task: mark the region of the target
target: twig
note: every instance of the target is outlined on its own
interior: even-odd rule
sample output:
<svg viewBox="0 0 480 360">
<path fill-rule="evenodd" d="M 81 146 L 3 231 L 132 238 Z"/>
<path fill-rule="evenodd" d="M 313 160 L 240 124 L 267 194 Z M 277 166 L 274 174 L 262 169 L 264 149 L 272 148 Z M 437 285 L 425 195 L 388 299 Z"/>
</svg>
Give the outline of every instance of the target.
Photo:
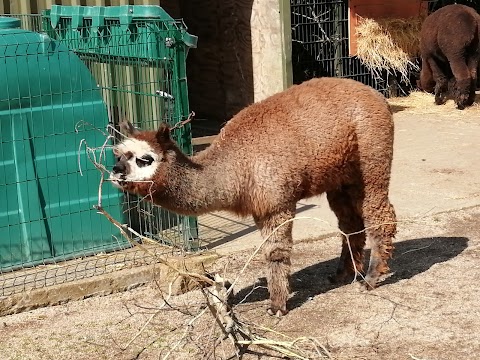
<svg viewBox="0 0 480 360">
<path fill-rule="evenodd" d="M 209 284 L 210 285 L 214 285 L 214 281 L 207 277 L 203 275 L 182 270 L 174 266 L 169 262 L 159 256 L 132 239 L 127 232 L 133 230 L 127 226 L 123 225 L 116 220 L 106 211 L 102 207 L 94 206 L 94 207 L 99 213 L 104 215 L 111 223 L 119 229 L 124 237 L 133 245 L 138 247 L 155 258 L 159 263 L 164 265 L 175 271 L 179 276 L 189 277 L 194 279 L 197 281 Z"/>
<path fill-rule="evenodd" d="M 136 334 L 122 349 L 122 350 L 126 350 L 137 338 L 141 335 L 148 325 L 154 318 L 162 309 L 166 304 L 167 306 L 167 301 L 168 300 L 164 299 L 164 303 L 152 314 L 142 327 Z M 170 281 L 169 288 L 169 292 L 167 296 L 167 299 L 171 299 L 170 298 L 172 294 L 172 284 Z"/>
<path fill-rule="evenodd" d="M 130 340 L 125 346 L 122 350 L 126 350 L 143 332 L 145 329 L 153 319 L 160 311 L 161 310 L 158 310 L 150 316 L 148 320 L 146 321 L 142 327 Z"/>
<path fill-rule="evenodd" d="M 174 126 L 170 128 L 170 131 L 172 131 L 174 130 L 182 127 L 188 123 L 192 121 L 195 115 L 195 113 L 196 112 L 192 111 L 191 112 L 185 120 L 177 122 Z"/>
<path fill-rule="evenodd" d="M 185 338 L 187 336 L 189 329 L 197 319 L 199 319 L 208 309 L 209 308 L 204 308 L 200 313 L 190 320 L 187 324 L 187 328 L 184 333 L 180 340 L 173 345 L 162 359 L 165 360 L 169 357 L 172 352 L 176 349 Z"/>
<path fill-rule="evenodd" d="M 407 354 L 414 360 L 424 360 L 426 359 L 421 359 L 411 354 Z"/>
</svg>

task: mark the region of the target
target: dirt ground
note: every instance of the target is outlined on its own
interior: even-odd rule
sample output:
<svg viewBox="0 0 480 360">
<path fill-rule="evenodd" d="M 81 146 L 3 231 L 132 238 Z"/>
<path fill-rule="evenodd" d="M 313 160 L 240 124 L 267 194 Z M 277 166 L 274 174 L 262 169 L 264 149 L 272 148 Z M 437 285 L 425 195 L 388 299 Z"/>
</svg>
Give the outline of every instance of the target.
<svg viewBox="0 0 480 360">
<path fill-rule="evenodd" d="M 341 242 L 336 236 L 296 239 L 292 258 L 292 293 L 289 302 L 290 314 L 280 319 L 268 316 L 266 310 L 268 297 L 264 275 L 265 268 L 261 255 L 254 258 L 235 286 L 234 311 L 238 319 L 261 336 L 284 341 L 300 339 L 296 344 L 306 358 L 322 358 L 308 338 L 312 338 L 327 349 L 332 359 L 418 359 L 425 360 L 456 359 L 476 359 L 480 353 L 480 302 L 478 280 L 480 276 L 480 204 L 464 208 L 452 208 L 427 214 L 399 222 L 394 257 L 391 262 L 392 273 L 379 288 L 368 292 L 361 290 L 357 283 L 335 287 L 328 283 L 327 276 L 335 270 Z M 211 353 L 219 332 L 211 315 L 205 309 L 202 295 L 199 290 L 171 298 L 166 306 L 154 283 L 125 292 L 102 297 L 96 297 L 0 318 L 0 359 L 118 359 L 201 359 L 205 358 L 218 359 L 236 358 L 229 340 L 224 341 Z M 244 250 L 223 257 L 214 267 L 230 279 L 237 277 L 252 251 Z M 243 359 L 295 358 L 276 353 L 258 346 L 250 346 Z M 433 132 L 440 121 L 450 121 L 432 114 L 418 116 L 419 121 L 434 123 Z M 403 203 L 422 201 L 422 194 L 405 193 Z M 478 158 L 458 159 L 458 154 L 449 161 L 463 161 L 479 167 Z M 478 186 L 478 179 L 463 179 L 467 183 Z M 445 180 L 445 193 L 451 184 Z M 439 144 L 424 143 L 430 148 Z M 294 227 L 305 226 L 299 221 Z M 466 173 L 456 173 L 459 178 Z M 469 121 L 479 120 L 471 116 Z M 480 193 L 478 188 L 471 193 Z M 426 172 L 425 176 L 436 176 Z"/>
</svg>

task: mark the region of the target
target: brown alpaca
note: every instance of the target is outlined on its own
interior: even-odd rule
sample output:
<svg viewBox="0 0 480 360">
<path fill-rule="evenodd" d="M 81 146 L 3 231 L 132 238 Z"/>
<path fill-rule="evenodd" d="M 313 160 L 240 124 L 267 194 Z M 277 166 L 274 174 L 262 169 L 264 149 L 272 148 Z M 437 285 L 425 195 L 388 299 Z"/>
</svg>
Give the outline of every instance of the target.
<svg viewBox="0 0 480 360">
<path fill-rule="evenodd" d="M 252 215 L 263 236 L 267 237 L 279 225 L 294 218 L 297 202 L 302 199 L 326 193 L 331 208 L 338 218 L 339 226 L 344 233 L 350 234 L 351 257 L 345 237 L 343 243 L 339 266 L 331 281 L 336 282 L 351 281 L 355 275 L 354 268 L 363 273 L 363 252 L 365 244 L 365 228 L 372 245 L 370 264 L 365 279 L 367 288 L 375 288 L 381 276 L 389 270 L 387 263 L 393 250 L 392 239 L 396 233 L 395 213 L 388 197 L 390 173 L 393 150 L 393 122 L 389 106 L 381 95 L 371 88 L 353 80 L 333 78 L 321 78 L 310 80 L 248 107 L 238 113 L 225 125 L 221 133 L 208 148 L 191 157 L 184 155 L 171 139 L 169 128 L 164 124 L 156 131 L 136 131 L 130 123 L 127 128 L 130 136 L 113 150 L 118 159 L 111 175 L 112 182 L 123 190 L 142 196 L 160 206 L 180 214 L 195 215 L 224 209 L 242 216 Z M 286 302 L 289 294 L 288 280 L 292 245 L 292 222 L 287 222 L 263 246 L 268 266 L 267 279 L 271 302 L 269 313 L 279 316 L 287 312 Z"/>
<path fill-rule="evenodd" d="M 435 93 L 435 104 L 440 105 L 446 103 L 448 90 L 452 88 L 455 101 L 457 108 L 461 110 L 468 106 L 472 105 L 475 99 L 475 93 L 477 77 L 477 69 L 480 58 L 480 44 L 479 40 L 480 30 L 480 15 L 473 9 L 465 5 L 453 4 L 441 8 L 428 16 L 422 25 L 420 36 L 420 49 L 422 60 L 422 67 L 420 75 L 419 87 L 426 91 Z"/>
</svg>

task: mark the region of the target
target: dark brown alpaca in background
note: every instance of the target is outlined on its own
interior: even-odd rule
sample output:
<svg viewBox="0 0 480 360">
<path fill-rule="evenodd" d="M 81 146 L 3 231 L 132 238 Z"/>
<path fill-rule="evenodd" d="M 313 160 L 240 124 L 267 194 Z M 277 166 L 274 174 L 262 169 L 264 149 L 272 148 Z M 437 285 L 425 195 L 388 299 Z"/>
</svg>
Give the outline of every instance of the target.
<svg viewBox="0 0 480 360">
<path fill-rule="evenodd" d="M 464 5 L 452 4 L 441 8 L 428 16 L 423 23 L 420 35 L 420 49 L 422 60 L 422 66 L 419 84 L 420 88 L 426 91 L 435 93 L 435 104 L 440 105 L 446 103 L 449 83 L 458 109 L 462 109 L 473 104 L 475 97 L 475 93 L 477 77 L 477 69 L 480 58 L 480 16 L 474 9 Z"/>
<path fill-rule="evenodd" d="M 192 157 L 185 156 L 170 138 L 169 128 L 164 124 L 156 131 L 136 131 L 130 123 L 127 128 L 131 136 L 113 150 L 119 159 L 113 170 L 110 181 L 123 190 L 142 196 L 160 206 L 181 214 L 196 215 L 219 210 L 227 210 L 242 216 L 252 215 L 263 236 L 268 236 L 278 226 L 294 218 L 298 200 L 326 193 L 331 208 L 338 218 L 340 229 L 347 234 L 351 233 L 350 242 L 354 264 L 344 238 L 339 266 L 332 280 L 340 282 L 353 280 L 354 268 L 363 272 L 363 252 L 365 244 L 364 228 L 372 244 L 370 264 L 365 279 L 367 288 L 375 288 L 381 276 L 389 270 L 387 263 L 393 249 L 392 240 L 396 231 L 394 210 L 388 199 L 390 174 L 393 151 L 393 124 L 391 112 L 384 98 L 373 89 L 352 80 L 332 78 L 322 78 L 308 81 L 246 108 L 232 118 L 208 148 Z M 279 316 L 287 312 L 286 303 L 289 292 L 288 280 L 292 245 L 292 222 L 287 222 L 263 246 L 268 265 L 267 279 L 271 302 L 269 313 Z"/>
</svg>

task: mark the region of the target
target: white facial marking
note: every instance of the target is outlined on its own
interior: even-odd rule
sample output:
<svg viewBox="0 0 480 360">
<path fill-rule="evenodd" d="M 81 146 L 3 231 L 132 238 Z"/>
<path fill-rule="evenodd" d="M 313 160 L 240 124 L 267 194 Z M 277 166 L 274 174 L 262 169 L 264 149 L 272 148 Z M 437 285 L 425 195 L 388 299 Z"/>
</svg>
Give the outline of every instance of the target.
<svg viewBox="0 0 480 360">
<path fill-rule="evenodd" d="M 113 185 L 119 187 L 119 180 L 130 181 L 147 181 L 152 179 L 158 167 L 159 156 L 154 151 L 152 147 L 145 141 L 132 138 L 127 138 L 126 140 L 114 147 L 114 152 L 117 157 L 130 153 L 133 155 L 130 159 L 126 159 L 130 169 L 125 174 L 117 173 L 111 173 L 110 179 Z M 144 158 L 151 157 L 153 160 L 150 165 Z"/>
</svg>

